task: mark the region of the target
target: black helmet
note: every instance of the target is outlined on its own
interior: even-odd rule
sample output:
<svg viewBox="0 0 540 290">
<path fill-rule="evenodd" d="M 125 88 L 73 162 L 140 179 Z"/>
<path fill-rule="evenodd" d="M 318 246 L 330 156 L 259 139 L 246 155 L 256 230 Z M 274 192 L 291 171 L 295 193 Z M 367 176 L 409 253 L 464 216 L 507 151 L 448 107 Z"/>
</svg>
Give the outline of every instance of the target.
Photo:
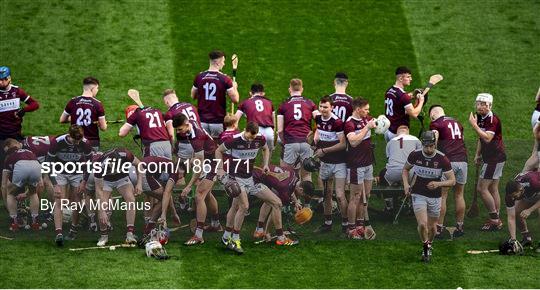
<svg viewBox="0 0 540 290">
<path fill-rule="evenodd" d="M 309 172 L 315 172 L 319 170 L 320 166 L 321 165 L 319 160 L 315 159 L 315 157 L 311 157 L 303 160 L 302 164 L 304 169 Z"/>
<path fill-rule="evenodd" d="M 421 139 L 422 145 L 427 146 L 435 144 L 436 140 L 434 132 L 430 130 L 431 131 L 426 131 L 422 133 Z"/>
</svg>

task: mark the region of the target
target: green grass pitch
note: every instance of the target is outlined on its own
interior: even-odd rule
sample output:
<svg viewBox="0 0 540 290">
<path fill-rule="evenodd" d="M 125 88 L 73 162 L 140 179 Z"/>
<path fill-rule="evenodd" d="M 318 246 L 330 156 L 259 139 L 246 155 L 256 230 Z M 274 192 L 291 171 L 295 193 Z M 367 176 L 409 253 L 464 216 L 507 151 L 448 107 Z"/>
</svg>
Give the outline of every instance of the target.
<svg viewBox="0 0 540 290">
<path fill-rule="evenodd" d="M 288 81 L 293 77 L 304 79 L 305 95 L 314 100 L 333 91 L 332 79 L 336 71 L 346 71 L 350 79 L 349 94 L 370 99 L 372 115 L 382 114 L 384 92 L 393 82 L 393 70 L 401 64 L 413 69 L 413 87 L 424 85 L 431 74 L 440 73 L 446 78 L 430 94 L 430 102 L 444 105 L 447 113 L 463 122 L 470 156 L 474 153 L 475 140 L 467 119 L 477 93 L 486 91 L 495 95 L 494 112 L 501 117 L 508 158 L 501 184 L 519 172 L 531 151 L 530 117 L 540 78 L 540 0 L 422 1 L 337 1 L 176 1 L 172 0 L 60 1 L 0 0 L 0 65 L 10 65 L 14 81 L 40 102 L 42 108 L 25 116 L 23 133 L 27 135 L 61 134 L 65 128 L 58 119 L 68 99 L 80 93 L 82 77 L 93 75 L 101 81 L 99 97 L 104 104 L 109 120 L 123 119 L 123 110 L 130 102 L 126 95 L 128 88 L 139 88 L 144 103 L 165 110 L 159 94 L 166 88 L 175 88 L 184 101 L 188 98 L 194 75 L 207 68 L 207 53 L 215 47 L 239 56 L 238 82 L 241 98 L 245 98 L 252 82 L 261 81 L 275 106 L 287 97 Z M 340 238 L 337 232 L 324 236 L 311 234 L 321 217 L 299 230 L 302 234 L 300 246 L 284 249 L 269 245 L 252 245 L 250 236 L 255 224 L 255 213 L 246 220 L 243 233 L 246 255 L 234 256 L 219 247 L 218 234 L 207 234 L 204 246 L 187 248 L 179 244 L 191 235 L 186 230 L 175 232 L 166 250 L 174 257 L 165 263 L 144 258 L 142 251 L 127 249 L 92 251 L 75 253 L 53 246 L 53 233 L 17 233 L 14 241 L 0 240 L 0 288 L 284 288 L 539 288 L 540 261 L 537 253 L 514 258 L 491 255 L 466 255 L 467 249 L 494 249 L 507 235 L 506 229 L 496 234 L 478 232 L 485 211 L 481 207 L 481 218 L 466 219 L 466 236 L 455 241 L 435 241 L 435 260 L 428 265 L 420 263 L 420 246 L 413 217 L 405 217 L 397 227 L 374 216 L 372 223 L 378 235 L 375 241 L 351 241 Z M 102 136 L 103 147 L 127 146 L 134 149 L 129 139 L 119 139 L 114 124 Z M 79 241 L 66 244 L 66 248 L 93 246 L 99 236 L 85 232 Z M 377 173 L 384 165 L 384 139 L 377 135 Z M 115 219 L 117 227 L 111 240 L 121 241 L 123 218 L 118 212 Z M 540 238 L 539 219 L 535 215 L 528 219 L 533 235 Z M 0 210 L 0 235 L 8 236 L 6 211 Z M 453 223 L 453 201 L 450 197 L 447 224 Z M 470 201 L 474 181 L 470 177 L 465 197 Z M 418 123 L 413 121 L 413 133 L 418 131 Z M 228 60 L 224 72 L 230 73 L 231 68 Z M 183 223 L 192 218 L 184 212 Z M 374 205 L 381 205 L 376 197 L 372 197 Z M 468 176 L 475 176 L 471 165 Z"/>
</svg>

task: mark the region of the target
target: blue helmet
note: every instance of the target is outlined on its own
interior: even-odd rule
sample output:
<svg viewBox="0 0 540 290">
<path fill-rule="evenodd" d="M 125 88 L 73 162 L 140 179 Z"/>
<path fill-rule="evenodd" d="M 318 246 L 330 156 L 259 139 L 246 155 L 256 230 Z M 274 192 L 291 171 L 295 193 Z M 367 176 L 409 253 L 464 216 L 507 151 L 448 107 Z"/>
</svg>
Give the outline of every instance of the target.
<svg viewBox="0 0 540 290">
<path fill-rule="evenodd" d="M 5 66 L 1 66 L 0 69 L 0 79 L 4 79 L 9 77 L 11 74 L 9 67 Z"/>
</svg>

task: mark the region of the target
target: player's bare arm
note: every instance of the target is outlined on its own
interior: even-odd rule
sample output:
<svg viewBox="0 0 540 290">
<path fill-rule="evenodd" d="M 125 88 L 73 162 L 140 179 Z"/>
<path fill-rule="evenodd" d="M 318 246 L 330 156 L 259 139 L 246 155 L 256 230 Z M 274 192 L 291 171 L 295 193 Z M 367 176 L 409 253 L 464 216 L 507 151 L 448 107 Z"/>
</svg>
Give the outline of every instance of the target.
<svg viewBox="0 0 540 290">
<path fill-rule="evenodd" d="M 169 178 L 164 188 L 161 203 L 162 207 L 161 216 L 159 219 L 159 222 L 166 226 L 166 218 L 169 207 L 169 203 L 170 205 L 172 191 L 174 187 L 175 183 L 171 178 Z"/>
<path fill-rule="evenodd" d="M 186 197 L 189 193 L 190 192 L 192 187 L 199 179 L 201 175 L 202 171 L 203 170 L 195 170 L 192 175 L 191 179 L 190 180 L 182 191 L 181 194 L 182 197 Z M 191 161 L 195 163 L 195 160 L 198 160 L 199 164 L 203 164 L 204 162 L 204 151 L 199 151 L 194 154 L 193 161 Z"/>
<path fill-rule="evenodd" d="M 510 237 L 510 238 L 515 240 L 516 238 L 516 227 L 515 204 L 514 206 L 506 208 L 507 216 L 508 229 Z"/>
<path fill-rule="evenodd" d="M 432 181 L 427 184 L 427 188 L 431 190 L 438 189 L 436 188 L 443 187 L 450 187 L 454 186 L 456 181 L 454 172 L 451 170 L 443 173 L 446 179 L 447 180 L 441 181 Z"/>
<path fill-rule="evenodd" d="M 424 97 L 420 95 L 417 100 L 418 100 L 416 106 L 412 105 L 406 106 L 405 109 L 406 114 L 412 117 L 417 118 L 421 111 L 424 103 Z"/>
<path fill-rule="evenodd" d="M 227 150 L 223 143 L 216 149 L 215 154 L 215 158 L 218 160 L 223 160 L 223 153 Z M 223 162 L 218 162 L 216 170 L 217 170 L 217 175 L 221 177 L 222 176 L 226 173 L 224 172 L 223 167 Z"/>
<path fill-rule="evenodd" d="M 404 190 L 405 195 L 408 196 L 410 193 L 410 189 L 409 178 L 410 170 L 412 169 L 412 165 L 406 163 L 402 171 L 402 179 Z"/>
<path fill-rule="evenodd" d="M 363 140 L 365 136 L 366 136 L 370 129 L 372 129 L 376 127 L 375 120 L 373 119 L 368 122 L 367 126 L 363 127 L 359 132 L 352 132 L 347 134 L 347 138 L 352 147 L 357 147 Z"/>
<path fill-rule="evenodd" d="M 119 130 L 119 134 L 118 132 L 119 137 L 124 137 L 128 135 L 132 127 L 129 123 L 124 123 L 120 129 Z"/>
<path fill-rule="evenodd" d="M 284 122 L 284 116 L 282 115 L 277 115 L 277 132 L 279 140 L 282 142 L 285 140 L 283 140 Z"/>
<path fill-rule="evenodd" d="M 478 127 L 476 114 L 475 114 L 471 112 L 469 118 L 469 122 L 474 130 L 481 140 L 482 140 L 487 143 L 489 143 L 493 138 L 495 134 L 493 132 L 483 131 L 479 126 Z"/>
<path fill-rule="evenodd" d="M 71 120 L 70 115 L 65 112 L 63 112 L 60 117 L 59 120 L 60 123 L 69 123 Z"/>
<path fill-rule="evenodd" d="M 263 161 L 263 169 L 265 172 L 269 172 L 269 165 L 271 154 L 267 144 L 265 143 L 266 144 L 262 147 Z"/>
<path fill-rule="evenodd" d="M 540 209 L 540 200 L 539 200 L 532 206 L 528 208 L 523 210 L 520 214 L 520 217 L 523 219 L 527 219 L 530 215 L 531 214 L 535 211 L 539 209 Z"/>
<path fill-rule="evenodd" d="M 98 126 L 100 130 L 105 131 L 107 130 L 107 124 L 106 117 L 104 116 L 100 117 L 99 116 L 98 122 Z"/>
<path fill-rule="evenodd" d="M 320 157 L 323 156 L 328 153 L 344 150 L 346 147 L 345 137 L 343 133 L 344 132 L 341 132 L 336 135 L 338 135 L 339 143 L 336 144 L 332 146 L 325 148 L 317 149 L 317 151 L 313 154 Z"/>
<path fill-rule="evenodd" d="M 239 93 L 237 88 L 237 84 L 234 80 L 233 82 L 233 86 L 229 89 L 227 90 L 227 94 L 233 103 L 238 103 L 240 98 Z"/>
</svg>

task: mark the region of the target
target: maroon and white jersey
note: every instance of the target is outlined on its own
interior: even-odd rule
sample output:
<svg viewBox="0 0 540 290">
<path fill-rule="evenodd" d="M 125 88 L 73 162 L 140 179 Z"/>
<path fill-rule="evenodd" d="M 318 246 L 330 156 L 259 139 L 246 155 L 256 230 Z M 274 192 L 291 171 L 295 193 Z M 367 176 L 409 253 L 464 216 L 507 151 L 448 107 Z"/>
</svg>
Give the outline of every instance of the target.
<svg viewBox="0 0 540 290">
<path fill-rule="evenodd" d="M 264 96 L 257 95 L 243 101 L 238 107 L 238 111 L 242 112 L 246 117 L 248 122 L 256 122 L 259 126 L 264 127 L 274 127 L 273 122 L 273 114 L 274 110 L 272 102 Z"/>
<path fill-rule="evenodd" d="M 411 166 L 413 173 L 416 177 L 416 181 L 412 186 L 411 193 L 418 194 L 428 197 L 437 198 L 441 197 L 441 187 L 431 190 L 427 188 L 427 184 L 432 181 L 440 181 L 444 173 L 452 171 L 451 163 L 445 155 L 441 151 L 436 151 L 434 155 L 430 157 L 425 155 L 422 149 L 416 150 L 410 153 L 407 160 L 407 164 Z"/>
<path fill-rule="evenodd" d="M 158 109 L 150 107 L 145 107 L 145 108 L 138 110 L 131 114 L 127 120 L 127 124 L 134 126 L 136 125 L 139 129 L 139 132 L 144 145 L 148 145 L 147 144 L 158 141 L 168 141 L 169 139 L 168 133 L 166 129 L 164 118 L 162 112 Z"/>
<path fill-rule="evenodd" d="M 4 164 L 3 168 L 4 170 L 13 171 L 16 163 L 23 160 L 29 160 L 27 161 L 33 160 L 37 161 L 37 159 L 33 152 L 27 149 L 20 149 L 16 150 L 12 150 L 8 151 L 7 155 L 8 155 L 6 159 L 4 160 Z"/>
<path fill-rule="evenodd" d="M 266 144 L 266 138 L 258 133 L 253 141 L 249 141 L 244 138 L 244 133 L 240 133 L 233 136 L 233 138 L 228 140 L 223 143 L 224 147 L 229 151 L 232 159 L 228 167 L 224 165 L 224 170 L 233 177 L 250 178 L 253 173 L 253 168 L 259 149 L 263 148 Z"/>
<path fill-rule="evenodd" d="M 335 93 L 330 95 L 330 97 L 333 103 L 333 113 L 338 117 L 344 122 L 352 115 L 353 108 L 352 107 L 352 101 L 353 101 L 352 97 L 347 94 L 341 94 Z"/>
<path fill-rule="evenodd" d="M 103 152 L 97 151 L 93 151 L 91 157 L 90 156 L 90 161 L 91 163 L 95 163 L 99 162 L 100 158 L 103 156 Z M 86 170 L 83 174 L 83 180 L 88 183 L 91 172 L 87 171 Z M 93 172 L 92 173 L 93 175 Z"/>
<path fill-rule="evenodd" d="M 173 163 L 170 159 L 162 157 L 154 156 L 147 156 L 142 159 L 139 166 L 138 166 L 145 175 L 148 183 L 151 189 L 155 190 L 162 186 L 166 184 L 168 180 L 172 180 L 175 184 L 179 177 L 177 170 L 177 164 Z"/>
<path fill-rule="evenodd" d="M 407 116 L 405 108 L 412 105 L 411 98 L 405 91 L 398 87 L 392 86 L 386 91 L 385 98 L 385 113 L 386 117 L 390 120 L 390 125 L 389 129 L 392 133 L 396 134 L 397 128 L 402 125 L 409 127 L 410 120 L 408 114 Z"/>
<path fill-rule="evenodd" d="M 123 168 L 125 168 L 125 163 L 132 164 L 135 158 L 135 156 L 128 150 L 124 148 L 118 148 L 102 153 L 97 159 L 92 161 L 101 163 L 102 169 L 101 171 L 95 173 L 95 178 L 102 178 L 106 181 L 113 182 L 129 176 L 129 172 L 123 172 Z M 105 173 L 104 171 L 106 166 L 110 166 Z M 131 166 L 127 166 L 128 170 Z M 106 160 L 108 159 L 108 165 Z M 114 167 L 114 170 L 111 168 Z M 118 169 L 120 169 L 118 173 Z"/>
<path fill-rule="evenodd" d="M 92 153 L 92 148 L 89 142 L 84 138 L 77 144 L 73 143 L 68 140 L 68 133 L 57 137 L 51 140 L 51 144 L 49 148 L 47 159 L 54 162 L 59 162 L 63 163 L 74 162 L 74 163 L 85 162 L 86 160 L 90 160 Z"/>
<path fill-rule="evenodd" d="M 281 200 L 284 205 L 287 205 L 290 201 L 290 196 L 294 193 L 296 185 L 298 179 L 293 169 L 289 168 L 275 166 L 273 165 L 269 165 L 270 173 L 266 174 L 262 169 L 257 167 L 253 169 L 253 177 L 255 183 L 261 183 L 265 185 L 269 188 L 274 191 Z"/>
<path fill-rule="evenodd" d="M 524 190 L 523 194 L 520 199 L 525 199 L 529 201 L 536 201 L 540 200 L 540 172 L 536 171 L 530 171 L 532 172 L 520 173 L 514 180 L 519 183 L 520 183 Z M 514 207 L 516 201 L 511 194 L 505 194 L 505 201 L 506 207 Z"/>
<path fill-rule="evenodd" d="M 205 71 L 198 74 L 195 78 L 193 84 L 193 88 L 197 89 L 198 113 L 202 122 L 207 123 L 223 123 L 226 112 L 226 93 L 233 88 L 233 82 L 228 76 L 220 72 L 212 71 Z"/>
<path fill-rule="evenodd" d="M 239 134 L 240 132 L 240 131 L 236 129 L 234 130 L 225 130 L 221 133 L 220 134 L 217 142 L 219 143 L 217 144 L 221 144 L 227 141 L 228 140 L 233 139 L 234 135 Z"/>
<path fill-rule="evenodd" d="M 318 115 L 315 117 L 315 121 L 317 128 L 319 139 L 317 143 L 317 148 L 322 149 L 330 147 L 339 143 L 339 137 L 343 134 L 344 126 L 343 121 L 339 118 L 333 114 L 329 118 L 325 120 L 322 115 Z M 326 163 L 337 164 L 346 162 L 345 149 L 340 151 L 327 153 L 319 159 Z"/>
<path fill-rule="evenodd" d="M 442 116 L 430 124 L 430 130 L 434 130 L 438 131 L 439 135 L 438 140 L 438 149 L 445 154 L 448 159 L 452 162 L 467 162 L 467 152 L 464 141 L 463 126 L 456 120 L 452 118 L 444 116 Z"/>
<path fill-rule="evenodd" d="M 95 98 L 82 96 L 78 96 L 71 99 L 67 104 L 64 110 L 64 114 L 70 116 L 72 125 L 74 124 L 82 127 L 84 131 L 84 137 L 88 140 L 100 140 L 99 135 L 99 128 L 97 123 L 100 118 L 105 118 L 105 111 L 101 102 Z"/>
<path fill-rule="evenodd" d="M 200 124 L 200 119 L 196 107 L 189 103 L 183 102 L 178 102 L 170 107 L 166 113 L 164 117 L 165 123 L 166 124 L 173 122 L 174 117 L 178 116 L 180 114 L 184 114 L 188 119 L 196 122 Z M 186 134 L 181 134 L 177 133 L 176 136 L 178 141 L 187 140 Z"/>
<path fill-rule="evenodd" d="M 0 139 L 13 138 L 18 138 L 21 134 L 22 125 L 23 119 L 15 116 L 15 114 L 22 106 L 23 101 L 27 105 L 23 110 L 27 112 L 38 110 L 39 104 L 34 100 L 22 89 L 14 85 L 9 85 L 6 90 L 0 90 Z"/>
<path fill-rule="evenodd" d="M 348 141 L 347 154 L 347 168 L 355 168 L 368 166 L 373 164 L 374 160 L 371 139 L 371 130 L 368 131 L 360 144 L 353 148 Z M 352 116 L 348 118 L 348 119 L 344 126 L 344 133 L 346 137 L 350 133 L 356 134 L 360 132 L 367 124 L 372 118 L 371 116 L 366 117 L 358 119 Z"/>
<path fill-rule="evenodd" d="M 196 121 L 190 120 L 192 126 L 192 130 L 186 135 L 193 148 L 194 152 L 199 152 L 204 150 L 204 154 L 206 159 L 213 159 L 215 151 L 217 147 L 213 139 Z"/>
<path fill-rule="evenodd" d="M 480 139 L 481 143 L 481 153 L 483 162 L 488 163 L 498 163 L 506 161 L 505 147 L 503 142 L 502 133 L 502 126 L 500 120 L 494 113 L 490 111 L 490 113 L 483 117 L 477 113 L 477 124 L 483 131 L 495 134 L 491 141 L 487 143 Z"/>
<path fill-rule="evenodd" d="M 310 100 L 302 96 L 292 96 L 279 106 L 278 114 L 284 117 L 284 123 L 283 136 L 284 140 L 282 140 L 283 144 L 298 143 L 306 142 L 306 137 L 311 131 L 311 122 L 313 118 L 313 111 L 317 111 L 317 106 Z"/>
<path fill-rule="evenodd" d="M 22 142 L 23 148 L 32 151 L 38 160 L 42 163 L 45 159 L 49 150 L 52 140 L 56 136 L 27 136 Z"/>
</svg>

